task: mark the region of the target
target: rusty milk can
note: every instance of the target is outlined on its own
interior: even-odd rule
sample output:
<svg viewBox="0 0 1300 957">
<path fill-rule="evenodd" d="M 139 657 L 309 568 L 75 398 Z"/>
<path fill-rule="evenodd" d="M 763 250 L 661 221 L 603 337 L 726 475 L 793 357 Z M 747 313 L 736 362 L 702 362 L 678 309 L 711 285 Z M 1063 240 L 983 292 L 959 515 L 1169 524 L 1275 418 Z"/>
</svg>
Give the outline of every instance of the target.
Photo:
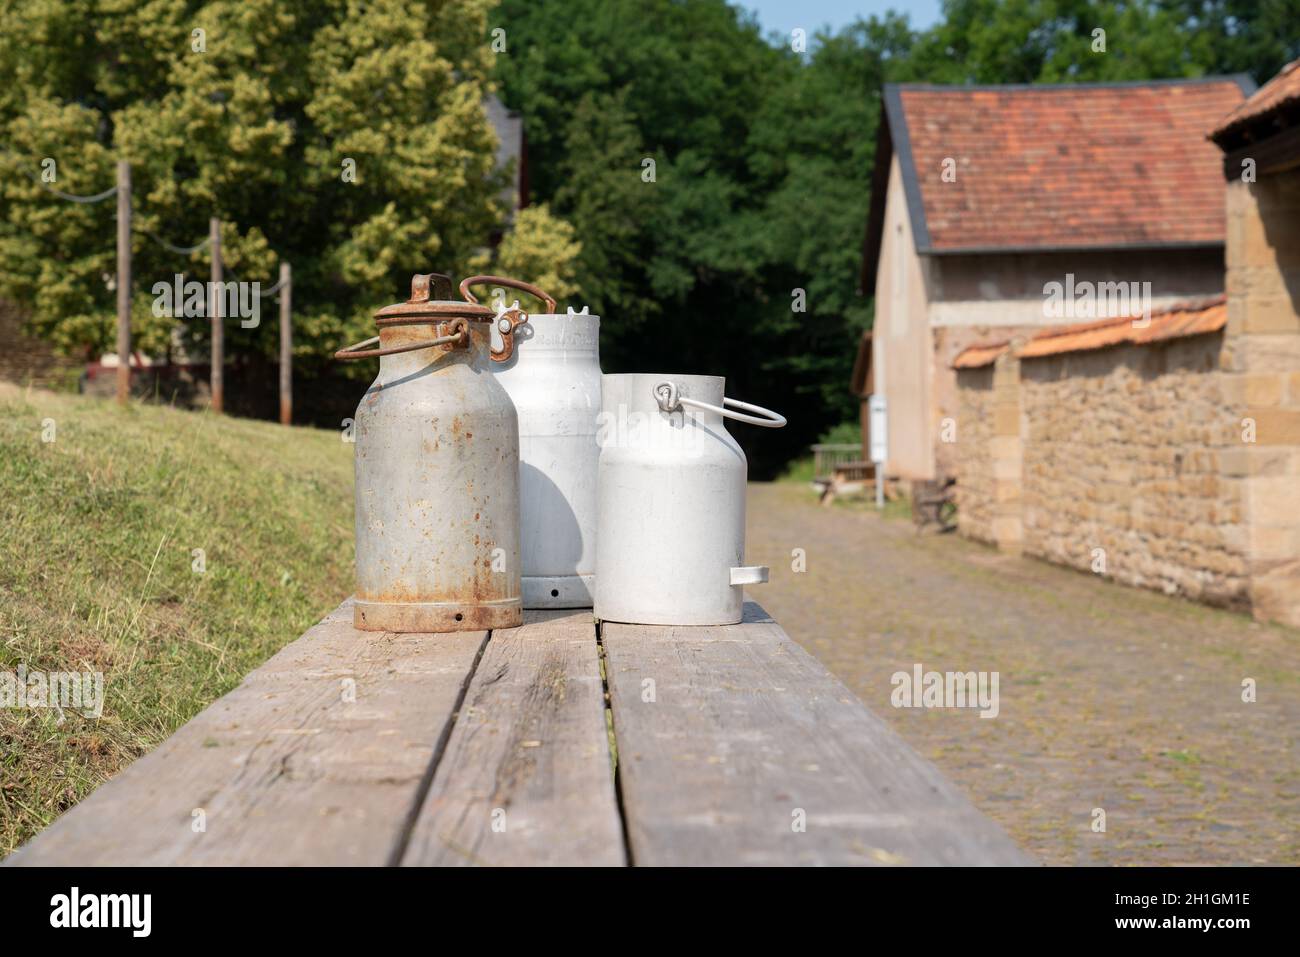
<svg viewBox="0 0 1300 957">
<path fill-rule="evenodd" d="M 380 356 L 379 374 L 362 399 L 355 416 L 356 627 L 369 631 L 438 632 L 514 627 L 522 624 L 519 548 L 518 428 L 515 407 L 489 367 L 512 353 L 514 328 L 528 318 L 517 309 L 498 314 L 485 306 L 453 299 L 453 280 L 440 274 L 414 275 L 410 301 L 385 307 L 376 314 L 379 336 L 335 353 L 340 360 Z M 503 347 L 493 353 L 489 336 L 494 322 L 502 332 Z"/>
<path fill-rule="evenodd" d="M 599 363 L 599 317 L 584 310 L 557 313 L 555 300 L 536 286 L 495 276 L 475 276 L 461 282 L 461 294 L 474 303 L 471 285 L 483 284 L 515 287 L 543 301 L 546 312 L 529 314 L 527 323 L 516 329 L 514 354 L 492 368 L 514 403 L 519 419 L 522 589 L 525 608 L 591 608 L 594 598 L 597 465 L 600 451 L 596 439 L 601 402 L 601 373 Z"/>
</svg>

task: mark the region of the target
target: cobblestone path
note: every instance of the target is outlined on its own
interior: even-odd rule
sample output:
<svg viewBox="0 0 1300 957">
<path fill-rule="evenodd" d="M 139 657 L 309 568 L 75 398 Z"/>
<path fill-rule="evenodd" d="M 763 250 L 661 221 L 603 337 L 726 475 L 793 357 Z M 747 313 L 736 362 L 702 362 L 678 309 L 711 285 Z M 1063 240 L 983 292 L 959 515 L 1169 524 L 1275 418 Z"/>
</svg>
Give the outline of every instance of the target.
<svg viewBox="0 0 1300 957">
<path fill-rule="evenodd" d="M 918 536 L 908 521 L 878 517 L 868 505 L 821 508 L 804 484 L 752 484 L 749 490 L 747 563 L 771 565 L 772 582 L 748 590 L 783 626 L 916 748 L 933 761 L 1044 864 L 1233 864 L 1300 863 L 1300 633 L 1035 561 L 1009 558 L 956 536 Z M 1000 713 L 982 720 L 976 710 L 898 709 L 891 706 L 891 675 L 919 663 L 926 671 L 998 672 Z M 1255 679 L 1258 700 L 1242 702 L 1242 682 Z M 792 571 L 793 549 L 804 549 L 807 571 Z M 1105 833 L 1092 830 L 1097 807 L 1105 811 Z"/>
</svg>

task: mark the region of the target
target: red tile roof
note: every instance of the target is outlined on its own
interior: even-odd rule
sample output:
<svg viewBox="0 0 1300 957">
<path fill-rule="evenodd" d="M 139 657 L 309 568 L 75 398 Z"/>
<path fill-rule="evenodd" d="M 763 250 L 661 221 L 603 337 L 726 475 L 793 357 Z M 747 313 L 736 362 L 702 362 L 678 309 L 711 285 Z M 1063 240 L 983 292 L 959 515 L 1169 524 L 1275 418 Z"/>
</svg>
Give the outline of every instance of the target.
<svg viewBox="0 0 1300 957">
<path fill-rule="evenodd" d="M 1223 243 L 1226 231 L 1220 154 L 1205 138 L 1205 129 L 1245 100 L 1242 78 L 1224 77 L 1190 81 L 990 87 L 889 86 L 885 92 L 892 140 L 901 162 L 919 252 L 982 250 Z M 943 182 L 945 158 L 956 160 L 956 182 Z M 918 203 L 924 220 L 917 224 Z"/>
<path fill-rule="evenodd" d="M 1288 64 L 1274 77 L 1219 122 L 1210 135 L 1217 142 L 1221 142 L 1231 134 L 1252 124 L 1272 113 L 1279 112 L 1288 106 L 1300 104 L 1300 58 Z"/>
<path fill-rule="evenodd" d="M 1152 313 L 1150 323 L 1142 327 L 1134 326 L 1134 317 L 1121 317 L 1048 329 L 1035 335 L 1016 352 L 1020 359 L 1043 357 L 1126 344 L 1143 344 L 1215 332 L 1224 328 L 1227 321 L 1226 297 L 1218 296 L 1204 301 L 1177 304 Z M 959 353 L 952 362 L 953 368 L 978 368 L 992 363 L 1011 348 L 1006 341 L 972 346 Z"/>
<path fill-rule="evenodd" d="M 952 362 L 952 368 L 957 369 L 967 369 L 980 368 L 992 364 L 1010 349 L 1008 340 L 996 342 L 976 344 L 968 347 L 958 354 Z"/>
</svg>

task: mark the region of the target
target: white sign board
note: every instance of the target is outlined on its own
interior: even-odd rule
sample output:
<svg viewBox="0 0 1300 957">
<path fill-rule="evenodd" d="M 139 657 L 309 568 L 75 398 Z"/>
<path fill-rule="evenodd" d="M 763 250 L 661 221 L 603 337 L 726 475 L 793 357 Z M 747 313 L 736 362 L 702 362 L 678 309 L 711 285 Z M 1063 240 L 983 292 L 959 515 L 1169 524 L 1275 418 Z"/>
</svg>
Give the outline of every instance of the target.
<svg viewBox="0 0 1300 957">
<path fill-rule="evenodd" d="M 886 400 L 883 395 L 874 394 L 869 397 L 869 420 L 870 454 L 871 461 L 877 465 L 883 464 L 887 458 L 887 427 Z"/>
</svg>

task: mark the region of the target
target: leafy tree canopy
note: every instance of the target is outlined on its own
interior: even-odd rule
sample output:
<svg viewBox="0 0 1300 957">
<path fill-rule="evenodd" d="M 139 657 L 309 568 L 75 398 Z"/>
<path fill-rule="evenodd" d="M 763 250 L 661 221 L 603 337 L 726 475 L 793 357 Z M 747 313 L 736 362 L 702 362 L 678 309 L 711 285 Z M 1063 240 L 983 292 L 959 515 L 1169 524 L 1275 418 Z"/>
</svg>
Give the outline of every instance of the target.
<svg viewBox="0 0 1300 957">
<path fill-rule="evenodd" d="M 0 6 L 0 147 L 7 174 L 0 188 L 0 293 L 30 306 L 35 330 L 66 349 L 112 349 L 115 298 L 106 281 L 115 267 L 115 203 L 74 204 L 54 197 L 33 179 L 53 159 L 56 189 L 93 194 L 113 185 L 117 158 L 131 162 L 135 221 L 133 333 L 140 347 L 158 354 L 167 348 L 174 323 L 152 315 L 153 284 L 181 272 L 200 280 L 208 279 L 208 251 L 179 256 L 155 239 L 187 247 L 207 237 L 209 216 L 220 217 L 227 277 L 273 284 L 281 258 L 294 265 L 296 352 L 318 362 L 344 342 L 370 335 L 372 310 L 397 298 L 414 270 L 431 269 L 462 274 L 488 266 L 488 239 L 504 220 L 500 176 L 494 173 L 496 140 L 483 108 L 493 56 L 485 23 L 490 0 L 216 0 L 25 0 Z M 229 352 L 274 351 L 275 323 L 248 330 L 228 323 Z M 575 245 L 553 248 L 552 272 L 570 278 Z M 552 226 L 542 209 L 527 219 L 534 235 Z M 190 320 L 183 330 L 198 341 L 207 337 L 207 323 Z"/>
</svg>

